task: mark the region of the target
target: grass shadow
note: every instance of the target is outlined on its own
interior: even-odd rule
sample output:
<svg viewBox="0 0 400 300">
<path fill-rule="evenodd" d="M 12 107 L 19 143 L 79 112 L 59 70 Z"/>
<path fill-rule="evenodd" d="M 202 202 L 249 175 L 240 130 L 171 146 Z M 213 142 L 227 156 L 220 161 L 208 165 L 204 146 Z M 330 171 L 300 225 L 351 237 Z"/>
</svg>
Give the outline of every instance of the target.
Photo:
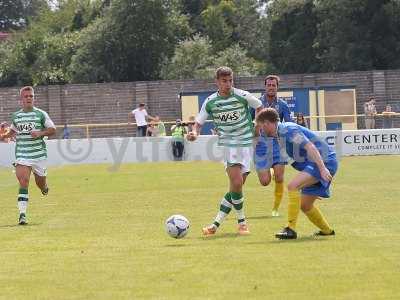
<svg viewBox="0 0 400 300">
<path fill-rule="evenodd" d="M 250 220 L 254 219 L 252 220 L 265 219 L 278 219 L 281 217 L 273 217 L 269 215 L 264 215 L 266 216 L 247 216 L 246 219 Z"/>
<path fill-rule="evenodd" d="M 237 233 L 224 233 L 220 234 L 216 233 L 215 235 L 211 236 L 202 236 L 197 238 L 200 240 L 205 240 L 203 241 L 210 240 L 222 239 L 233 238 L 244 237 L 246 236 L 242 236 Z"/>
<path fill-rule="evenodd" d="M 23 228 L 25 227 L 38 226 L 43 224 L 41 223 L 29 223 L 25 225 L 14 224 L 10 224 L 0 225 L 0 228 L 12 228 L 19 227 Z"/>
<path fill-rule="evenodd" d="M 271 244 L 292 243 L 296 243 L 313 242 L 317 242 L 326 241 L 330 239 L 317 237 L 310 235 L 312 236 L 302 236 L 294 240 L 290 240 L 278 239 L 274 237 L 274 240 L 267 242 Z"/>
<path fill-rule="evenodd" d="M 169 244 L 165 245 L 165 247 L 172 248 L 180 248 L 189 246 L 191 245 L 185 244 Z"/>
</svg>

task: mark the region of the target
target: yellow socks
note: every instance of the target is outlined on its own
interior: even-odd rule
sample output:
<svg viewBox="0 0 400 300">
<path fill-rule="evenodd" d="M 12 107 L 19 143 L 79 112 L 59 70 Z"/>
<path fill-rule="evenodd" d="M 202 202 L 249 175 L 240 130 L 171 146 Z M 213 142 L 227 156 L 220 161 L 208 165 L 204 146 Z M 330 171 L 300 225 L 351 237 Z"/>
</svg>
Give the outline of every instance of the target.
<svg viewBox="0 0 400 300">
<path fill-rule="evenodd" d="M 277 183 L 279 182 L 275 182 L 275 189 L 274 194 L 275 198 L 274 199 L 273 210 L 277 211 L 281 203 L 283 196 L 284 186 L 283 182 Z"/>
<path fill-rule="evenodd" d="M 291 229 L 295 230 L 299 213 L 300 209 L 300 192 L 296 190 L 297 191 L 289 191 L 288 194 L 289 198 L 288 205 L 288 225 Z"/>
<path fill-rule="evenodd" d="M 333 231 L 332 230 L 329 225 L 320 211 L 317 207 L 313 207 L 312 209 L 306 212 L 305 213 L 311 222 L 319 228 L 321 229 L 322 233 L 327 234 L 331 233 Z"/>
</svg>

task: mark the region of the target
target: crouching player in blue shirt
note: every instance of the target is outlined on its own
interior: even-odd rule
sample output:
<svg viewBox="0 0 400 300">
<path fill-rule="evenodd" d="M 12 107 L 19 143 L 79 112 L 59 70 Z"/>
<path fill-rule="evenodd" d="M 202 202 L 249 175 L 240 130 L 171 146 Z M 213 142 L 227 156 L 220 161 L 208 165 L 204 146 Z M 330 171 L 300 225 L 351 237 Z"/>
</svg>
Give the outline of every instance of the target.
<svg viewBox="0 0 400 300">
<path fill-rule="evenodd" d="M 321 197 L 326 198 L 330 197 L 329 189 L 332 179 L 338 168 L 338 163 L 336 159 L 336 153 L 330 148 L 326 142 L 321 139 L 313 132 L 292 122 L 279 123 L 279 116 L 275 109 L 270 108 L 266 108 L 259 113 L 256 119 L 258 125 L 267 137 L 278 137 L 281 148 L 285 148 L 287 155 L 295 161 L 291 165 L 300 172 L 291 181 L 288 185 L 289 202 L 288 205 L 288 225 L 280 232 L 275 235 L 279 239 L 297 239 L 296 225 L 300 208 L 314 225 L 321 229 L 315 234 L 325 236 L 336 234 L 332 228 L 331 228 L 318 208 L 314 206 L 315 200 Z"/>
</svg>

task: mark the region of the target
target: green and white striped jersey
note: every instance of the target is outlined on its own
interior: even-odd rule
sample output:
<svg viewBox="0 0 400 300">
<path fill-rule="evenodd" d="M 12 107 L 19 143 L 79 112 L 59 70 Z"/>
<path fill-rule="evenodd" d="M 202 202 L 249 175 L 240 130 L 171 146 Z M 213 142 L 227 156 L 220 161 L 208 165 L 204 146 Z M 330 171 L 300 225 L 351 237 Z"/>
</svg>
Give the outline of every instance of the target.
<svg viewBox="0 0 400 300">
<path fill-rule="evenodd" d="M 47 158 L 47 152 L 46 145 L 42 137 L 34 138 L 30 135 L 32 131 L 40 131 L 46 128 L 55 128 L 55 125 L 46 112 L 33 106 L 32 111 L 24 112 L 22 109 L 12 114 L 12 120 L 11 129 L 16 132 L 16 143 L 15 152 L 16 160 L 20 159 L 31 160 L 42 160 Z"/>
<path fill-rule="evenodd" d="M 252 142 L 254 134 L 253 124 L 249 109 L 251 107 L 256 109 L 262 105 L 261 101 L 247 91 L 233 88 L 230 95 L 225 97 L 222 96 L 217 92 L 209 96 L 204 102 L 195 121 L 202 125 L 206 121 L 208 117 L 211 117 L 214 123 L 219 138 L 218 143 L 219 146 L 234 147 L 245 147 L 252 146 Z"/>
</svg>

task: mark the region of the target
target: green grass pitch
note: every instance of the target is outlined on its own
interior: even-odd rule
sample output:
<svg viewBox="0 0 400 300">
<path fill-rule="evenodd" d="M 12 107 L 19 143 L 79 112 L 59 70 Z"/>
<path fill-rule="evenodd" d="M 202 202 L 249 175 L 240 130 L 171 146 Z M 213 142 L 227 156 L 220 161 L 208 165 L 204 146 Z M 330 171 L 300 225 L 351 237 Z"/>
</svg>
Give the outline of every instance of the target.
<svg viewBox="0 0 400 300">
<path fill-rule="evenodd" d="M 320 207 L 338 234 L 334 237 L 316 238 L 311 237 L 316 228 L 301 214 L 298 224 L 299 239 L 294 241 L 278 241 L 273 236 L 286 222 L 286 193 L 281 209 L 282 217 L 270 218 L 273 186 L 261 188 L 254 173 L 250 175 L 245 187 L 245 207 L 252 234 L 244 237 L 236 235 L 235 215 L 231 214 L 215 237 L 205 238 L 201 237 L 201 227 L 211 222 L 216 214 L 219 202 L 227 188 L 227 180 L 221 163 L 203 162 L 125 164 L 117 172 L 110 172 L 107 165 L 90 165 L 49 168 L 50 195 L 41 197 L 35 186 L 31 184 L 28 214 L 29 226 L 17 226 L 16 181 L 10 169 L 0 169 L 1 210 L 0 219 L 0 299 L 330 299 L 400 299 L 400 156 L 377 156 L 343 158 L 332 188 L 333 195 L 330 200 L 320 202 Z M 181 240 L 173 240 L 164 232 L 164 221 L 170 214 L 183 214 L 192 222 L 188 236 Z M 291 168 L 287 168 L 286 182 L 295 174 Z"/>
</svg>

